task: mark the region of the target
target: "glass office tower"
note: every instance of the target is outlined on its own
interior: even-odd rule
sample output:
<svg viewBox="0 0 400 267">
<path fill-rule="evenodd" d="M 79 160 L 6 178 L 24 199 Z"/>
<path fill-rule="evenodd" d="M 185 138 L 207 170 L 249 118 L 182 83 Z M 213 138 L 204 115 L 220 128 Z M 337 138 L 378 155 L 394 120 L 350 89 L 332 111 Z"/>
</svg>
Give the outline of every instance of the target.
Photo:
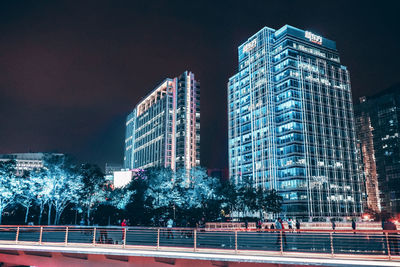
<svg viewBox="0 0 400 267">
<path fill-rule="evenodd" d="M 352 99 L 348 69 L 341 64 L 335 42 L 312 33 L 286 25 L 278 30 L 265 27 L 250 38 L 238 48 L 239 60 L 239 72 L 230 78 L 228 84 L 229 166 L 230 178 L 238 183 L 245 179 L 251 179 L 254 185 L 276 190 L 284 197 L 283 215 L 314 219 L 324 219 L 332 217 L 358 216 L 362 211 L 361 182 L 357 172 L 358 168 Z"/>
<path fill-rule="evenodd" d="M 192 72 L 187 71 L 178 77 L 173 79 L 166 79 L 142 100 L 138 103 L 133 111 L 127 116 L 126 125 L 125 153 L 124 158 L 124 168 L 129 169 L 143 169 L 151 167 L 168 167 L 174 170 L 181 168 L 189 169 L 200 165 L 200 83 L 195 78 Z"/>
<path fill-rule="evenodd" d="M 369 210 L 377 212 L 382 212 L 397 216 L 400 214 L 400 115 L 400 84 L 398 84 L 368 98 L 364 97 L 360 98 L 360 103 L 355 106 L 355 113 L 357 129 L 357 133 L 361 146 L 361 151 L 363 162 L 363 168 L 366 179 L 367 202 Z"/>
</svg>

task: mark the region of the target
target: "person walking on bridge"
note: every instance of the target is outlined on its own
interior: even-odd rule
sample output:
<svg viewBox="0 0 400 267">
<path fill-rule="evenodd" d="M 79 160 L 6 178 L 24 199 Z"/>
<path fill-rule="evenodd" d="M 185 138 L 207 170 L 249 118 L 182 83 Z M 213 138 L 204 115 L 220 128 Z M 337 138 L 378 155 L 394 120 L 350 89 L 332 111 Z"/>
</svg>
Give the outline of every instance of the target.
<svg viewBox="0 0 400 267">
<path fill-rule="evenodd" d="M 174 222 L 171 217 L 167 222 L 167 238 L 169 239 L 171 235 L 172 240 L 173 238 L 174 240 L 174 236 L 172 230 L 172 229 Z"/>
<path fill-rule="evenodd" d="M 352 229 L 355 230 L 357 230 L 356 229 L 356 223 L 354 217 L 352 220 Z M 357 233 L 354 231 L 354 235 L 355 234 Z"/>
<path fill-rule="evenodd" d="M 125 227 L 127 226 L 127 222 L 126 219 L 123 219 L 122 223 L 121 221 L 122 232 L 123 230 L 122 235 L 122 244 L 124 244 L 124 241 L 126 237 L 125 235 L 126 231 L 125 233 Z"/>
<path fill-rule="evenodd" d="M 278 231 L 278 237 L 276 243 L 277 246 L 281 244 L 282 242 L 282 248 L 283 246 L 283 241 L 285 246 L 287 245 L 286 236 L 284 230 L 285 229 L 283 223 L 282 219 L 280 218 L 278 218 L 275 224 L 276 228 L 277 229 L 281 231 Z"/>
</svg>

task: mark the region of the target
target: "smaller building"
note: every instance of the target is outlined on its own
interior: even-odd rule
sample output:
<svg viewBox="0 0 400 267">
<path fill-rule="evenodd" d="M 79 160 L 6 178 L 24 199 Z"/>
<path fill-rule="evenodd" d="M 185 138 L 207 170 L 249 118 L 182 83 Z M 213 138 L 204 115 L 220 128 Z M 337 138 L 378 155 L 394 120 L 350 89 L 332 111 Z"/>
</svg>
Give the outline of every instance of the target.
<svg viewBox="0 0 400 267">
<path fill-rule="evenodd" d="M 117 171 L 121 171 L 123 169 L 123 165 L 122 164 L 110 163 L 106 163 L 105 166 L 105 175 L 113 175 L 113 173 Z"/>
<path fill-rule="evenodd" d="M 38 168 L 42 168 L 43 167 L 45 158 L 49 155 L 63 156 L 62 155 L 64 154 L 58 153 L 45 153 L 39 152 L 37 153 L 20 153 L 4 154 L 0 154 L 0 161 L 4 161 L 15 160 L 16 162 L 16 173 L 17 175 L 21 175 L 26 171 L 31 171 Z"/>
<path fill-rule="evenodd" d="M 122 170 L 113 172 L 113 187 L 116 188 L 121 188 L 129 184 L 132 180 L 133 179 L 140 177 L 142 175 L 143 171 L 142 169 L 134 169 L 132 170 Z"/>
</svg>

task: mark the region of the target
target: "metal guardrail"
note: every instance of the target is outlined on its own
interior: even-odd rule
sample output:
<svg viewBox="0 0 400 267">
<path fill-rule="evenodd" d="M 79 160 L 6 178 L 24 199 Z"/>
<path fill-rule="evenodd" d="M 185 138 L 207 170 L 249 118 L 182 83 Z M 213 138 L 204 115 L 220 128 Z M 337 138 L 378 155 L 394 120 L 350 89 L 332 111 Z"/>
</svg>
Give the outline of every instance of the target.
<svg viewBox="0 0 400 267">
<path fill-rule="evenodd" d="M 271 253 L 281 255 L 303 254 L 307 256 L 311 253 L 336 258 L 355 256 L 366 258 L 400 260 L 400 231 L 374 230 L 292 230 L 264 229 L 257 231 L 252 230 L 248 231 L 242 230 L 207 231 L 203 228 L 167 228 L 113 227 L 53 226 L 0 226 L 0 243 L 7 244 L 61 245 L 66 246 L 100 246 L 124 248 L 147 248 L 159 250 L 168 249 L 177 249 L 195 251 L 210 250 L 236 254 L 248 252 Z"/>
<path fill-rule="evenodd" d="M 206 222 L 205 227 L 208 230 L 224 230 L 228 229 L 232 230 L 239 229 L 246 229 L 246 225 L 245 222 Z M 331 230 L 332 226 L 331 222 L 301 222 L 301 229 L 306 230 L 318 229 L 325 230 Z M 382 230 L 382 222 L 357 222 L 357 229 L 362 230 Z M 335 222 L 336 226 L 336 230 L 352 230 L 352 222 Z M 269 229 L 271 228 L 271 224 L 275 224 L 275 222 L 263 222 L 261 226 L 262 229 L 268 228 Z M 255 222 L 248 222 L 247 229 L 257 229 Z M 284 221 L 283 224 L 288 229 L 288 222 Z M 400 229 L 400 225 L 398 222 L 396 223 L 397 229 Z M 293 227 L 295 227 L 295 222 L 293 222 Z"/>
</svg>

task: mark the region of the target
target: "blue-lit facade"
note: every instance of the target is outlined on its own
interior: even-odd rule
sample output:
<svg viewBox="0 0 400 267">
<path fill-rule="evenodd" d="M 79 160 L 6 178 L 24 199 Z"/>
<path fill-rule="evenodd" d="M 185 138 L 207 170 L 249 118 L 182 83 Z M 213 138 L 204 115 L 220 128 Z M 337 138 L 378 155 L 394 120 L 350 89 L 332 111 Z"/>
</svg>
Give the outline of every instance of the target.
<svg viewBox="0 0 400 267">
<path fill-rule="evenodd" d="M 352 98 L 348 68 L 341 65 L 335 42 L 312 33 L 286 25 L 278 30 L 265 27 L 239 46 L 239 72 L 230 78 L 228 84 L 229 168 L 230 179 L 237 183 L 246 178 L 252 180 L 255 186 L 261 186 L 267 189 L 276 189 L 284 198 L 283 213 L 287 216 L 307 218 L 319 218 L 357 216 L 362 212 L 361 183 L 358 173 L 358 167 Z"/>
<path fill-rule="evenodd" d="M 200 165 L 200 82 L 196 80 L 194 75 L 191 71 L 186 71 L 178 77 L 172 79 L 167 78 L 138 103 L 133 111 L 127 116 L 126 123 L 124 162 L 124 169 L 144 169 L 152 167 L 165 167 L 174 170 L 183 168 L 190 169 Z"/>
</svg>

